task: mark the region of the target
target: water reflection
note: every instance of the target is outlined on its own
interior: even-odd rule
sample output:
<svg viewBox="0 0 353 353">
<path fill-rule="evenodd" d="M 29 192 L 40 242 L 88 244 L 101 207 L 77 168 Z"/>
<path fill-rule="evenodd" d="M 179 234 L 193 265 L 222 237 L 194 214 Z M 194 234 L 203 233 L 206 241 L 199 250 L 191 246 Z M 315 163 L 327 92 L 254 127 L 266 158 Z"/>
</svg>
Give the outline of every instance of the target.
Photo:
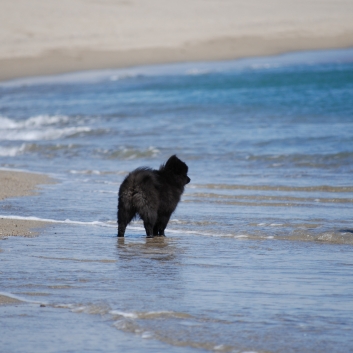
<svg viewBox="0 0 353 353">
<path fill-rule="evenodd" d="M 138 238 L 128 239 L 124 238 L 118 238 L 117 245 L 118 255 L 120 259 L 125 260 L 135 259 L 139 257 L 151 260 L 164 261 L 170 261 L 176 259 L 176 254 L 177 250 L 173 240 L 165 237 L 143 238 L 143 240 L 136 240 Z"/>
<path fill-rule="evenodd" d="M 149 238 L 137 236 L 135 237 L 126 237 L 117 239 L 116 248 L 116 253 L 118 258 L 119 272 L 119 276 L 126 278 L 138 280 L 141 284 L 146 282 L 146 279 L 155 281 L 157 287 L 163 284 L 157 284 L 161 281 L 174 281 L 180 279 L 180 271 L 183 251 L 178 245 L 175 239 L 164 237 L 159 237 Z"/>
</svg>

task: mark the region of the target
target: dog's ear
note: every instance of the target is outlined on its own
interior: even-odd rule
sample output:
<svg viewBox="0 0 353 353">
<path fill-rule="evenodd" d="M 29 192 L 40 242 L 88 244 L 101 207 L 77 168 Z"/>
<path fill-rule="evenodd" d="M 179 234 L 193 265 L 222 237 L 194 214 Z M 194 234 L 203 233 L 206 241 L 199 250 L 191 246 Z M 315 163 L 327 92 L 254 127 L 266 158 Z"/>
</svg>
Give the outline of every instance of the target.
<svg viewBox="0 0 353 353">
<path fill-rule="evenodd" d="M 175 155 L 172 155 L 167 161 L 165 164 L 165 166 L 167 169 L 171 169 L 179 163 L 177 162 L 180 162 L 179 158 Z"/>
<path fill-rule="evenodd" d="M 165 165 L 165 169 L 172 171 L 175 174 L 182 174 L 186 175 L 188 171 L 188 168 L 186 164 L 179 159 L 176 155 L 172 155 L 168 160 Z"/>
</svg>

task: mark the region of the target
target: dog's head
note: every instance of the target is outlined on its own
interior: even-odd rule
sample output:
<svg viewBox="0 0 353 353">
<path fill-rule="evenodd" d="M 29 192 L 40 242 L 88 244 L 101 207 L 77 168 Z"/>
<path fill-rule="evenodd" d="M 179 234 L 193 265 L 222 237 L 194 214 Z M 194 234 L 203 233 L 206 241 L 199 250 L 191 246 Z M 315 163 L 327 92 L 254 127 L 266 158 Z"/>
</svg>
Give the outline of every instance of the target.
<svg viewBox="0 0 353 353">
<path fill-rule="evenodd" d="M 192 180 L 187 176 L 188 170 L 188 166 L 175 155 L 172 155 L 168 160 L 164 166 L 164 170 L 169 173 L 173 174 L 177 179 L 183 186 L 189 183 Z"/>
</svg>

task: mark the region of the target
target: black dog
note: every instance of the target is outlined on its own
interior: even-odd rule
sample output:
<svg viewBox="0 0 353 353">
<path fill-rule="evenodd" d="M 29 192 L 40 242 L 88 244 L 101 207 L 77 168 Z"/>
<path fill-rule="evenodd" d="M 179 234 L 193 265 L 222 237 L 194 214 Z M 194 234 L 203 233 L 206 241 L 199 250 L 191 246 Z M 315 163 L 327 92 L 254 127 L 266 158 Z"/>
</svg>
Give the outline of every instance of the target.
<svg viewBox="0 0 353 353">
<path fill-rule="evenodd" d="M 187 176 L 188 166 L 173 154 L 168 160 L 165 165 L 161 165 L 160 170 L 153 170 L 149 168 L 139 168 L 130 173 L 124 180 L 119 189 L 118 210 L 118 237 L 124 237 L 126 227 L 135 216 L 139 215 L 143 221 L 147 237 L 160 236 L 164 236 L 164 231 L 169 221 L 170 217 L 175 210 L 182 194 L 184 190 L 184 186 L 190 182 L 190 178 Z"/>
</svg>

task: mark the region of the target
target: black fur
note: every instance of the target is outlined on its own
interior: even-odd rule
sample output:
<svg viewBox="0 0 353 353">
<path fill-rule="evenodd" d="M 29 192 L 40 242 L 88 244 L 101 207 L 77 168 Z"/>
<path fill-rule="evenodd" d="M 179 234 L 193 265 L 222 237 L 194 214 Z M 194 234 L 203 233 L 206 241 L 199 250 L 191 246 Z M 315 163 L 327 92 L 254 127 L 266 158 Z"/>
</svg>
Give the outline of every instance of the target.
<svg viewBox="0 0 353 353">
<path fill-rule="evenodd" d="M 175 210 L 182 194 L 184 190 L 184 186 L 190 182 L 190 178 L 187 176 L 188 166 L 173 154 L 168 161 L 157 170 L 153 170 L 149 168 L 139 168 L 130 173 L 124 180 L 119 189 L 118 208 L 117 216 L 118 218 L 118 237 L 124 237 L 126 227 L 135 216 L 139 215 L 143 221 L 147 237 L 160 236 L 164 236 L 164 231 L 169 221 L 170 217 Z"/>
</svg>

